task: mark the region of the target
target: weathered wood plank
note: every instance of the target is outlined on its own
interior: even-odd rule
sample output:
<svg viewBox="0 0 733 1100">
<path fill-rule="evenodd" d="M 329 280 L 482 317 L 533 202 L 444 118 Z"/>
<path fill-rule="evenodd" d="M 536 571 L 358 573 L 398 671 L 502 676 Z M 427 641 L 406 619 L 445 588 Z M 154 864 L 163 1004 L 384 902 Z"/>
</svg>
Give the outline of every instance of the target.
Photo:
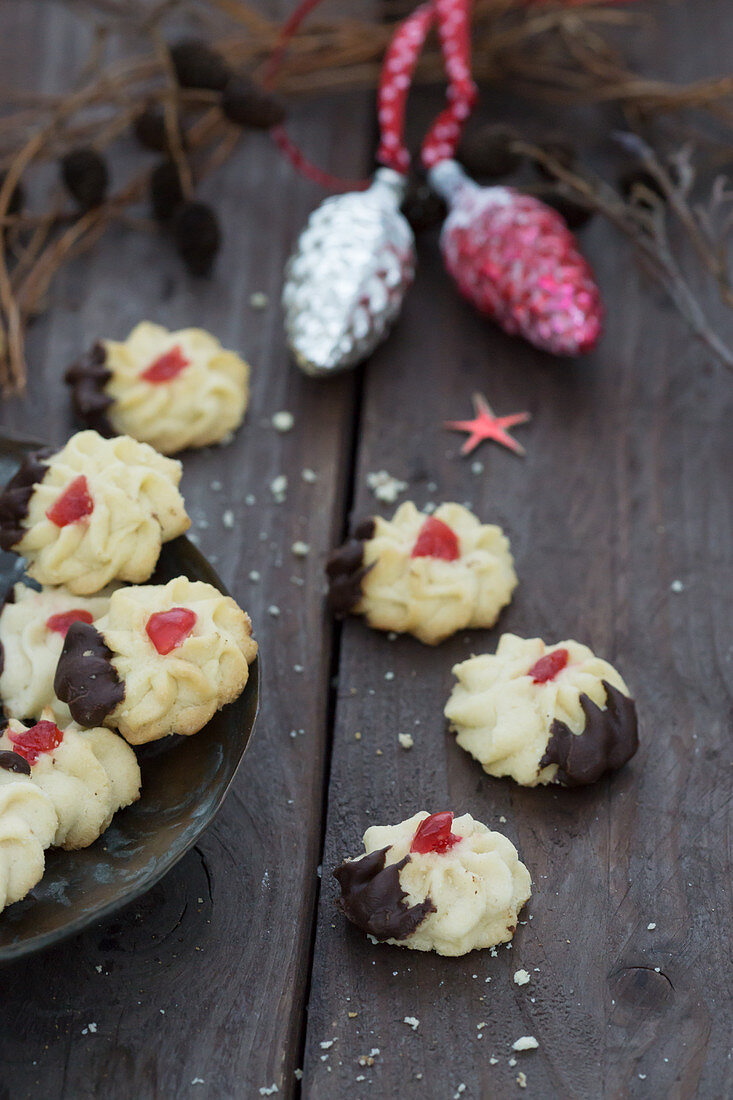
<svg viewBox="0 0 733 1100">
<path fill-rule="evenodd" d="M 730 851 L 725 838 L 732 789 L 724 758 L 729 736 L 720 703 L 729 696 L 730 544 L 730 378 L 713 369 L 668 307 L 644 286 L 616 237 L 596 223 L 584 235 L 609 305 L 608 333 L 597 354 L 580 364 L 555 364 L 495 332 L 459 302 L 441 269 L 434 241 L 424 243 L 418 280 L 397 333 L 369 367 L 356 472 L 355 515 L 377 510 L 365 486 L 366 472 L 383 468 L 406 481 L 417 504 L 448 499 L 470 502 L 482 517 L 503 524 L 511 537 L 521 584 L 495 632 L 459 637 L 432 651 L 407 638 L 391 642 L 352 620 L 343 631 L 319 922 L 309 1013 L 304 1092 L 310 1098 L 390 1096 L 497 1097 L 516 1095 L 518 1072 L 526 1073 L 529 1097 L 724 1096 L 733 1088 L 726 1035 L 730 1025 L 730 974 L 724 914 L 729 906 Z M 612 780 L 583 791 L 526 790 L 488 777 L 452 743 L 441 718 L 455 660 L 492 647 L 502 630 L 554 639 L 575 636 L 618 664 L 638 697 L 643 741 L 635 761 Z M 332 868 L 358 850 L 365 826 L 399 821 L 420 809 L 466 811 L 512 837 L 533 874 L 534 894 L 511 948 L 453 960 L 371 944 L 335 913 Z M 715 29 L 725 25 L 723 4 L 663 7 L 664 24 L 636 38 L 650 68 L 688 77 L 726 69 L 726 51 Z M 517 432 L 529 451 L 524 461 L 493 448 L 478 453 L 482 472 L 457 457 L 458 439 L 440 430 L 442 419 L 466 415 L 474 389 L 483 390 L 499 413 L 530 408 L 534 422 Z M 511 1061 L 513 1040 L 530 1033 L 541 1048 Z M 531 984 L 519 988 L 511 979 L 519 966 L 531 971 Z M 406 753 L 396 741 L 399 731 L 412 732 L 416 745 Z M 691 40 L 705 43 L 702 57 L 687 50 Z M 376 1047 L 373 1067 L 359 1064 Z M 417 1031 L 402 1021 L 417 1016 Z"/>
<path fill-rule="evenodd" d="M 350 439 L 354 380 L 348 377 L 324 389 L 300 376 L 287 362 L 278 306 L 283 261 L 319 192 L 294 176 L 263 135 L 246 137 L 236 157 L 204 189 L 221 215 L 226 239 L 211 282 L 189 280 L 159 238 L 120 231 L 58 278 L 52 310 L 32 331 L 29 396 L 4 404 L 1 423 L 11 429 L 61 442 L 72 428 L 61 375 L 65 366 L 98 335 L 122 336 L 143 316 L 173 326 L 201 324 L 247 355 L 253 365 L 253 395 L 246 423 L 231 446 L 185 456 L 184 489 L 199 544 L 253 618 L 263 661 L 262 708 L 254 741 L 227 804 L 201 844 L 151 893 L 112 922 L 3 973 L 0 1012 L 0 1097 L 10 1097 L 251 1096 L 276 1082 L 282 1096 L 291 1094 L 301 1034 L 321 840 L 321 818 L 331 631 L 320 607 L 320 558 L 341 531 L 345 464 Z M 2 36 L 3 74 L 9 86 L 63 87 L 81 50 L 86 26 L 63 5 L 16 4 L 3 17 L 10 32 Z M 364 171 L 372 134 L 363 97 L 297 111 L 293 128 L 317 161 L 356 175 Z M 282 408 L 294 411 L 296 427 L 285 436 L 272 429 L 271 415 Z M 288 478 L 287 502 L 275 504 L 269 484 L 283 472 Z M 270 295 L 269 309 L 258 313 L 248 302 L 255 290 Z M 296 539 L 311 544 L 310 557 L 296 560 L 289 549 Z M 300 476 L 306 466 L 318 474 L 314 484 Z M 234 526 L 223 521 L 230 508 Z"/>
</svg>

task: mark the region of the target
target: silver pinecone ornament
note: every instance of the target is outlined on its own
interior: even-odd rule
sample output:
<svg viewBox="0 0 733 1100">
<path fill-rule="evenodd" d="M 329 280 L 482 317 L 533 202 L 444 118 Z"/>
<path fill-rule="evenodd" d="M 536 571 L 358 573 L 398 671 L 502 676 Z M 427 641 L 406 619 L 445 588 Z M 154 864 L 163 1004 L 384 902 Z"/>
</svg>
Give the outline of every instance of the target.
<svg viewBox="0 0 733 1100">
<path fill-rule="evenodd" d="M 286 267 L 283 301 L 287 342 L 300 368 L 307 374 L 317 376 L 331 375 L 361 362 L 381 343 L 399 313 L 405 293 L 413 279 L 415 264 L 414 235 L 400 208 L 405 188 L 405 177 L 392 169 L 379 168 L 369 189 L 328 198 L 313 212 Z"/>
</svg>

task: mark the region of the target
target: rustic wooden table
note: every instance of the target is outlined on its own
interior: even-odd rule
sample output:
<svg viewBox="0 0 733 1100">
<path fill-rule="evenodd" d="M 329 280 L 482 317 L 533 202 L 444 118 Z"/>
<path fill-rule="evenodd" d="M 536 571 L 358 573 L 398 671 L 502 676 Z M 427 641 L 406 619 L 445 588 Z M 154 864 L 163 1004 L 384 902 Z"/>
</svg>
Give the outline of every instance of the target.
<svg viewBox="0 0 733 1100">
<path fill-rule="evenodd" d="M 284 259 L 319 192 L 292 174 L 264 137 L 254 135 L 204 191 L 214 199 L 227 233 L 213 280 L 191 281 L 156 238 L 120 229 L 58 279 L 49 311 L 31 333 L 29 394 L 3 405 L 2 425 L 60 444 L 72 427 L 61 371 L 95 336 L 123 336 L 139 318 L 207 327 L 253 363 L 253 398 L 246 425 L 231 446 L 185 456 L 184 489 L 198 543 L 253 618 L 263 654 L 264 680 L 259 726 L 233 790 L 212 829 L 166 879 L 113 920 L 0 974 L 0 1098 L 290 1097 L 502 1098 L 517 1095 L 517 1074 L 526 1073 L 528 1097 L 553 1098 L 731 1096 L 731 975 L 725 915 L 731 880 L 725 816 L 731 800 L 730 739 L 721 704 L 730 691 L 730 377 L 713 367 L 608 228 L 594 221 L 582 237 L 608 301 L 608 332 L 598 352 L 579 364 L 557 364 L 498 333 L 459 301 L 440 264 L 434 234 L 420 239 L 420 275 L 395 334 L 364 370 L 323 383 L 305 379 L 287 362 L 278 303 Z M 578 637 L 618 664 L 637 695 L 643 743 L 632 764 L 611 780 L 578 792 L 525 789 L 489 778 L 450 742 L 441 716 L 454 660 L 494 644 L 499 632 L 458 637 L 434 650 L 369 632 L 357 620 L 335 628 L 323 612 L 324 555 L 343 535 L 349 516 L 379 508 L 366 486 L 367 472 L 383 469 L 405 480 L 416 502 L 463 500 L 510 532 L 521 584 L 500 628 L 551 639 Z M 511 947 L 452 960 L 373 945 L 336 915 L 331 871 L 370 823 L 398 821 L 420 808 L 466 811 L 510 835 L 533 874 L 533 897 Z M 64 5 L 20 0 L 1 12 L 0 69 L 7 84 L 45 91 L 62 87 L 89 42 L 89 26 Z M 726 71 L 732 28 L 727 0 L 657 6 L 661 21 L 636 31 L 634 48 L 648 72 L 686 79 Z M 343 173 L 365 173 L 375 147 L 370 97 L 348 97 L 296 110 L 292 126 L 315 159 Z M 477 454 L 482 470 L 457 456 L 460 439 L 441 430 L 442 418 L 465 416 L 473 389 L 483 390 L 499 412 L 531 409 L 524 460 L 489 445 Z M 608 145 L 606 123 L 584 114 L 553 118 L 602 152 Z M 273 412 L 292 410 L 295 429 L 281 435 L 270 426 Z M 514 1038 L 536 1035 L 540 1049 L 511 1058 Z M 287 500 L 275 503 L 269 483 L 285 473 Z M 526 123 L 536 109 L 509 102 L 506 108 Z M 310 544 L 309 557 L 297 560 L 289 549 L 296 539 Z M 264 312 L 249 305 L 256 290 L 270 297 Z M 520 966 L 532 975 L 521 989 L 511 978 Z M 398 732 L 413 733 L 414 749 L 401 749 Z M 429 96 L 420 94 L 414 110 L 429 114 Z"/>
</svg>

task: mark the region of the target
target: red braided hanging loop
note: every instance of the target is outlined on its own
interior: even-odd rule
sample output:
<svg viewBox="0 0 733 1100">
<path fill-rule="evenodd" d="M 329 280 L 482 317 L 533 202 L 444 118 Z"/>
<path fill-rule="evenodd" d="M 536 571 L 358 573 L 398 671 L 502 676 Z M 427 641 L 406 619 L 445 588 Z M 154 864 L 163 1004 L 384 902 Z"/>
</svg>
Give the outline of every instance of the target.
<svg viewBox="0 0 733 1100">
<path fill-rule="evenodd" d="M 401 173 L 407 173 L 410 165 L 410 155 L 404 143 L 406 105 L 416 64 L 427 34 L 435 18 L 435 4 L 431 1 L 421 6 L 399 25 L 385 54 L 379 82 L 377 103 L 381 139 L 377 155 L 378 162 Z"/>
<path fill-rule="evenodd" d="M 470 0 L 427 0 L 399 25 L 385 54 L 378 89 L 378 113 L 380 141 L 377 157 L 378 162 L 403 174 L 409 172 L 410 156 L 404 142 L 406 106 L 416 64 L 430 28 L 436 19 L 449 82 L 447 94 L 448 104 L 432 125 L 423 144 L 422 158 L 425 165 L 430 166 L 454 154 L 459 140 L 462 127 L 476 101 L 477 91 L 470 74 Z M 278 147 L 298 172 L 329 190 L 360 190 L 369 185 L 367 180 L 346 180 L 322 170 L 310 162 L 281 125 L 271 129 L 271 134 Z M 272 89 L 290 41 L 304 20 L 321 0 L 302 0 L 283 26 L 265 70 L 263 81 L 265 88 Z"/>
<path fill-rule="evenodd" d="M 429 168 L 442 160 L 454 157 L 464 125 L 477 101 L 478 89 L 471 76 L 470 61 L 471 55 L 470 32 L 470 0 L 434 0 L 440 40 L 449 84 L 447 92 L 448 105 L 435 120 L 424 140 L 421 153 L 423 164 Z"/>
</svg>

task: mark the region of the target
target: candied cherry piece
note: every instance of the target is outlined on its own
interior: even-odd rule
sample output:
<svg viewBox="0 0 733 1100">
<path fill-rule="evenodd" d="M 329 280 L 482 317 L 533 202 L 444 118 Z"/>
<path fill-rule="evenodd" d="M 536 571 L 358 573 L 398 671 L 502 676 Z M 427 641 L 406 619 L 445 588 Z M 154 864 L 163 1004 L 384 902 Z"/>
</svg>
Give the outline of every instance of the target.
<svg viewBox="0 0 733 1100">
<path fill-rule="evenodd" d="M 87 480 L 84 475 L 80 475 L 71 482 L 46 513 L 46 517 L 58 527 L 64 527 L 80 520 L 94 511 L 94 501 L 89 491 Z"/>
<path fill-rule="evenodd" d="M 449 811 L 432 814 L 422 821 L 416 832 L 409 851 L 424 854 L 432 852 L 445 853 L 461 840 L 460 836 L 452 834 L 451 830 L 454 814 Z"/>
<path fill-rule="evenodd" d="M 36 764 L 41 754 L 45 752 L 51 752 L 62 742 L 64 734 L 52 721 L 42 720 L 32 727 L 19 733 L 9 730 L 8 736 L 16 752 L 26 760 L 31 766 Z"/>
<path fill-rule="evenodd" d="M 543 655 L 528 671 L 528 675 L 532 677 L 535 683 L 545 683 L 554 679 L 556 675 L 566 667 L 569 659 L 569 654 L 566 648 L 560 648 Z"/>
<path fill-rule="evenodd" d="M 438 518 L 431 516 L 423 523 L 411 553 L 411 557 L 431 557 L 451 561 L 456 560 L 460 555 L 459 541 L 455 533 L 448 525 Z"/>
<path fill-rule="evenodd" d="M 50 616 L 46 623 L 46 627 L 49 631 L 53 631 L 58 633 L 65 637 L 71 625 L 75 622 L 80 621 L 89 624 L 93 623 L 93 616 L 88 610 L 79 608 L 80 609 L 73 609 Z"/>
<path fill-rule="evenodd" d="M 176 345 L 160 356 L 141 374 L 141 378 L 153 384 L 165 383 L 174 379 L 189 365 L 190 361 L 184 354 L 180 345 Z"/>
<path fill-rule="evenodd" d="M 167 611 L 158 612 L 151 615 L 146 626 L 146 632 L 159 654 L 166 655 L 182 644 L 192 631 L 197 620 L 197 616 L 192 610 L 185 608 L 173 608 Z"/>
</svg>

